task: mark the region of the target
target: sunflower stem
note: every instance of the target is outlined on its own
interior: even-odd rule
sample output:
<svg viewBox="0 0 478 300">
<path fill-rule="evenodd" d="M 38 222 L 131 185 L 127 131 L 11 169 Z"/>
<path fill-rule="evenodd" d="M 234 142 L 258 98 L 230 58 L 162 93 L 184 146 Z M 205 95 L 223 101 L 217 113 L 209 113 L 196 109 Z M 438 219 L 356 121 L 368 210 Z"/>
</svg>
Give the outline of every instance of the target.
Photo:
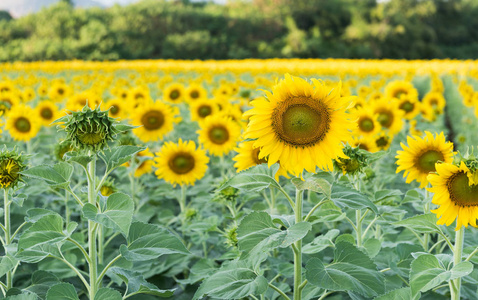
<svg viewBox="0 0 478 300">
<path fill-rule="evenodd" d="M 181 191 L 179 201 L 180 210 L 181 214 L 184 214 L 186 210 L 186 186 L 187 185 L 183 184 L 181 186 Z"/>
<path fill-rule="evenodd" d="M 430 202 L 431 200 L 429 191 L 426 188 L 425 190 L 425 199 L 424 212 L 425 214 L 429 212 L 430 210 Z M 430 235 L 427 233 L 424 234 L 423 243 L 424 249 L 427 253 L 429 250 L 429 246 L 428 248 Z"/>
<path fill-rule="evenodd" d="M 464 240 L 465 227 L 462 226 L 458 231 L 456 231 L 454 251 L 453 250 L 454 258 L 454 267 L 461 263 L 462 259 L 462 254 L 463 250 Z M 460 298 L 461 282 L 461 277 L 450 281 L 451 300 L 459 300 Z"/>
<path fill-rule="evenodd" d="M 270 189 L 270 212 L 272 215 L 275 211 L 275 203 L 276 197 L 275 192 L 271 187 Z"/>
<path fill-rule="evenodd" d="M 88 220 L 88 226 L 89 260 L 90 258 L 89 267 L 89 275 L 90 283 L 89 298 L 93 300 L 96 294 L 98 285 L 97 284 L 97 269 L 98 265 L 97 254 L 97 240 L 96 231 L 97 227 L 95 222 Z M 96 155 L 94 153 L 92 161 L 88 165 L 89 180 L 88 181 L 88 202 L 96 207 L 97 198 L 95 192 L 96 188 L 95 184 L 96 164 Z"/>
<path fill-rule="evenodd" d="M 302 290 L 300 287 L 302 283 L 302 239 L 294 243 L 295 248 L 294 255 L 294 291 L 293 300 L 301 300 L 301 294 Z M 295 210 L 295 220 L 296 224 L 303 221 L 302 216 L 302 208 L 303 206 L 302 201 L 303 191 L 296 189 Z"/>
<path fill-rule="evenodd" d="M 65 202 L 65 217 L 66 223 L 67 225 L 70 221 L 70 211 L 68 206 L 69 196 L 68 192 L 69 191 L 65 190 L 65 194 L 64 198 Z"/>
<path fill-rule="evenodd" d="M 8 197 L 8 189 L 4 187 L 4 221 L 5 241 L 4 249 L 5 247 L 5 252 L 8 252 L 7 248 L 11 243 L 11 234 L 10 213 L 10 204 Z M 11 270 L 7 272 L 6 277 L 6 289 L 7 291 L 11 289 L 12 288 L 13 280 L 13 275 Z"/>
<path fill-rule="evenodd" d="M 361 247 L 362 245 L 362 219 L 361 210 L 359 209 L 355 211 L 356 223 L 356 229 L 357 243 L 357 247 Z"/>
</svg>

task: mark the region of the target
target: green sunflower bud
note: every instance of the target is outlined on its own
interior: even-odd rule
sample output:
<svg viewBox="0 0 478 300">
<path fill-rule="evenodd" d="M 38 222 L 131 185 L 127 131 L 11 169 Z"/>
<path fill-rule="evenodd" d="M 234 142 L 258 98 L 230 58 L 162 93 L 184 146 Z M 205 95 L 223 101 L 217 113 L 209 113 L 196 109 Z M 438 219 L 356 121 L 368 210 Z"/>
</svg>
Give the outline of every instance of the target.
<svg viewBox="0 0 478 300">
<path fill-rule="evenodd" d="M 65 141 L 60 141 L 59 143 L 55 145 L 54 151 L 54 155 L 57 159 L 61 161 L 64 160 L 63 157 L 65 153 L 69 152 L 74 150 L 72 143 L 69 141 L 63 140 Z"/>
<path fill-rule="evenodd" d="M 224 234 L 226 239 L 225 242 L 229 247 L 237 247 L 238 240 L 237 235 L 237 225 L 232 225 L 225 229 L 225 234 Z"/>
<path fill-rule="evenodd" d="M 100 193 L 105 197 L 107 197 L 114 193 L 118 191 L 114 183 L 114 180 L 110 180 L 109 178 L 105 180 L 100 189 Z"/>
<path fill-rule="evenodd" d="M 60 128 L 67 132 L 67 136 L 66 140 L 72 143 L 74 147 L 80 150 L 90 150 L 96 152 L 104 150 L 108 145 L 108 141 L 113 141 L 115 136 L 121 131 L 115 127 L 118 125 L 116 120 L 108 116 L 108 111 L 100 111 L 99 106 L 93 110 L 86 105 L 81 111 L 73 112 L 55 121 L 54 123 L 61 123 Z"/>
<path fill-rule="evenodd" d="M 26 156 L 19 153 L 14 149 L 9 151 L 5 146 L 0 152 L 0 188 L 4 189 L 8 188 L 12 188 L 16 186 L 20 182 L 24 182 L 21 174 L 19 173 L 26 169 L 26 166 L 24 162 Z"/>
<path fill-rule="evenodd" d="M 353 148 L 347 144 L 343 150 L 344 154 L 348 156 L 348 158 L 338 158 L 334 160 L 334 167 L 338 168 L 338 169 L 342 170 L 343 174 L 347 174 L 354 175 L 358 173 L 362 173 L 364 169 L 368 164 L 368 152 L 357 147 Z"/>
</svg>

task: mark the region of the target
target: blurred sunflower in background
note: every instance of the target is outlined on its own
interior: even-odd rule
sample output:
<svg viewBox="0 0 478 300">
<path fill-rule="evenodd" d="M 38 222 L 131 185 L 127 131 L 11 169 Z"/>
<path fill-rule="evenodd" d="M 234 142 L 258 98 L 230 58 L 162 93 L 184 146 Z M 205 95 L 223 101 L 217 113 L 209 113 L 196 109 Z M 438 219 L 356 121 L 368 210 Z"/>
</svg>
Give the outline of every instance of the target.
<svg viewBox="0 0 478 300">
<path fill-rule="evenodd" d="M 186 101 L 190 103 L 192 103 L 200 99 L 208 98 L 207 97 L 207 90 L 200 85 L 201 84 L 192 83 L 186 89 L 184 93 Z"/>
<path fill-rule="evenodd" d="M 173 103 L 181 103 L 184 97 L 185 91 L 185 89 L 183 85 L 179 83 L 173 83 L 169 85 L 163 90 L 163 100 Z"/>
<path fill-rule="evenodd" d="M 124 100 L 119 98 L 108 100 L 103 106 L 104 109 L 109 110 L 109 116 L 113 118 L 120 118 L 120 119 L 127 115 L 128 111 L 129 108 L 127 104 Z"/>
<path fill-rule="evenodd" d="M 54 102 L 48 100 L 44 100 L 39 103 L 35 109 L 36 113 L 36 114 L 41 122 L 42 125 L 47 126 L 51 126 L 51 123 L 57 119 L 61 116 L 61 114 L 58 109 L 58 108 Z"/>
<path fill-rule="evenodd" d="M 256 139 L 254 147 L 261 147 L 259 158 L 268 157 L 269 166 L 279 161 L 285 170 L 297 176 L 304 170 L 315 173 L 316 167 L 326 170 L 333 170 L 333 159 L 340 157 L 345 157 L 342 150 L 343 146 L 342 141 L 349 139 L 356 123 L 351 120 L 346 110 L 353 105 L 350 97 L 340 97 L 340 85 L 330 90 L 321 81 L 313 80 L 311 84 L 303 79 L 286 74 L 282 80 L 273 88 L 272 93 L 266 92 L 267 99 L 257 99 L 251 103 L 253 108 L 244 114 L 250 116 L 245 138 Z"/>
<path fill-rule="evenodd" d="M 199 99 L 189 104 L 191 105 L 190 106 L 191 121 L 203 122 L 208 116 L 215 115 L 219 110 L 219 108 L 216 101 L 209 99 Z"/>
<path fill-rule="evenodd" d="M 15 140 L 26 141 L 30 140 L 36 136 L 41 127 L 41 122 L 34 109 L 28 106 L 23 104 L 19 104 L 10 110 L 6 122 L 5 128 Z"/>
<path fill-rule="evenodd" d="M 370 107 L 360 107 L 351 113 L 353 119 L 357 119 L 357 126 L 354 131 L 355 135 L 361 135 L 367 137 L 373 136 L 377 134 L 381 130 L 381 126 L 378 120 L 378 114 L 374 114 L 374 113 Z"/>
<path fill-rule="evenodd" d="M 384 93 L 386 98 L 394 98 L 399 99 L 403 96 L 405 96 L 412 99 L 418 99 L 418 92 L 415 88 L 411 82 L 404 80 L 396 80 L 389 83 L 385 86 L 385 91 Z"/>
<path fill-rule="evenodd" d="M 436 165 L 439 163 L 449 163 L 453 162 L 453 143 L 447 142 L 443 132 L 442 132 L 434 137 L 429 131 L 425 131 L 425 137 L 421 138 L 418 136 L 408 136 L 407 139 L 408 147 L 401 143 L 401 146 L 403 150 L 397 151 L 397 168 L 396 173 L 404 171 L 403 177 L 407 177 L 406 182 L 409 183 L 415 180 L 420 183 L 420 188 L 424 188 L 428 183 L 427 176 L 432 172 L 436 172 Z"/>
<path fill-rule="evenodd" d="M 194 185 L 194 183 L 205 175 L 209 158 L 204 150 L 200 148 L 196 148 L 194 141 L 183 141 L 179 139 L 178 143 L 166 142 L 159 151 L 154 159 L 154 164 L 157 169 L 155 173 L 159 179 L 163 179 L 168 182 L 174 185 L 178 184 L 183 185 Z"/>
<path fill-rule="evenodd" d="M 377 119 L 380 124 L 383 128 L 387 130 L 393 135 L 401 131 L 403 126 L 403 122 L 402 118 L 404 114 L 404 112 L 398 108 L 398 103 L 389 98 L 383 98 L 373 103 L 373 112 L 378 115 Z"/>
<path fill-rule="evenodd" d="M 140 127 L 133 129 L 133 133 L 143 142 L 156 141 L 162 139 L 165 135 L 173 130 L 173 125 L 181 120 L 178 116 L 179 110 L 159 101 L 155 102 L 150 102 L 136 108 L 133 112 L 132 124 Z"/>
</svg>

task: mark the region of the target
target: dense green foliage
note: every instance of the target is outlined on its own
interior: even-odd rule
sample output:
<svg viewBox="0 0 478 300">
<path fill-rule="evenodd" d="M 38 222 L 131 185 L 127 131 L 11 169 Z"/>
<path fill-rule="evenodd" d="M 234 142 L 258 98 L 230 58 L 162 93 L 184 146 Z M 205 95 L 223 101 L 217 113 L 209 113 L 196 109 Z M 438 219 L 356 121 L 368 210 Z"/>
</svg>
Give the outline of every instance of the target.
<svg viewBox="0 0 478 300">
<path fill-rule="evenodd" d="M 207 3 L 172 2 L 145 0 L 135 4 L 108 8 L 75 9 L 65 0 L 37 13 L 17 19 L 10 19 L 8 14 L 0 13 L 0 61 L 66 60 L 71 59 L 104 60 L 157 58 L 190 59 L 226 59 L 292 57 L 389 58 L 425 59 L 432 58 L 475 58 L 478 51 L 478 18 L 478 2 L 471 0 L 394 0 L 378 3 L 374 0 L 275 0 L 231 1 L 226 5 Z"/>
</svg>

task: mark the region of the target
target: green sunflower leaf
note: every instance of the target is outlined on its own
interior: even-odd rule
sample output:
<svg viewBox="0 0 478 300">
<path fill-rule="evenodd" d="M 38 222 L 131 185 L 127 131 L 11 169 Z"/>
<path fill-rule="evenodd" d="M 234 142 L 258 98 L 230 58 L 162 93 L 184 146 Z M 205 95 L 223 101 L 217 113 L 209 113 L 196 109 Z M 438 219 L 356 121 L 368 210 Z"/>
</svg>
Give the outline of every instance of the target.
<svg viewBox="0 0 478 300">
<path fill-rule="evenodd" d="M 220 191 L 228 187 L 233 187 L 243 191 L 252 192 L 259 192 L 265 189 L 270 187 L 281 188 L 279 184 L 275 179 L 275 175 L 279 169 L 279 165 L 277 164 L 272 165 L 270 169 L 267 166 L 267 164 L 262 164 L 250 168 L 237 174 L 222 185 L 218 190 Z"/>
<path fill-rule="evenodd" d="M 142 151 L 146 149 L 146 147 L 142 147 L 126 145 L 121 146 L 113 147 L 111 149 L 107 149 L 102 152 L 98 153 L 98 155 L 105 163 L 107 167 L 107 173 L 111 172 L 111 171 L 132 159 L 135 154 Z"/>
</svg>

